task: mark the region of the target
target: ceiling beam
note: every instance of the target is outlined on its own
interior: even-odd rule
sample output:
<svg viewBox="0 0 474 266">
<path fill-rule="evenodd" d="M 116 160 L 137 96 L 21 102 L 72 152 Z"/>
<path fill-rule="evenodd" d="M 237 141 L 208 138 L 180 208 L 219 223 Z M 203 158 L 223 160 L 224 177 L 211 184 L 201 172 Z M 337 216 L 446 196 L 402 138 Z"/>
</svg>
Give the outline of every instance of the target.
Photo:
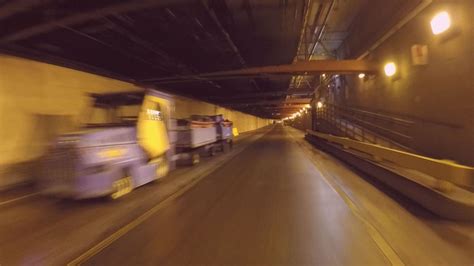
<svg viewBox="0 0 474 266">
<path fill-rule="evenodd" d="M 50 32 L 58 28 L 58 25 L 71 26 L 83 23 L 92 20 L 98 19 L 110 15 L 118 14 L 156 7 L 179 3 L 184 2 L 182 3 L 188 2 L 185 0 L 139 0 L 135 1 L 130 1 L 122 2 L 119 4 L 107 6 L 99 9 L 96 9 L 85 12 L 76 13 L 73 15 L 58 19 L 56 19 L 29 27 L 25 29 L 16 31 L 15 32 L 0 39 L 0 42 L 10 42 L 23 40 L 34 36 Z"/>
<path fill-rule="evenodd" d="M 12 1 L 8 2 L 1 7 L 0 8 L 0 20 L 13 16 L 22 12 L 30 10 L 37 6 L 47 4 L 45 3 L 52 2 L 52 0 L 15 0 L 17 1 Z"/>
<path fill-rule="evenodd" d="M 312 60 L 310 61 L 299 61 L 293 64 L 257 67 L 243 69 L 200 74 L 201 77 L 237 76 L 242 76 L 262 74 L 298 74 L 311 73 L 316 74 L 323 73 L 346 74 L 358 73 L 362 72 L 367 73 L 375 73 L 378 69 L 376 65 L 364 60 Z"/>
<path fill-rule="evenodd" d="M 265 106 L 259 107 L 266 110 L 299 110 L 307 104 L 297 104 L 295 105 L 290 105 L 272 106 Z"/>
<path fill-rule="evenodd" d="M 225 100 L 236 99 L 257 98 L 268 97 L 289 96 L 299 96 L 308 97 L 315 91 L 311 90 L 303 90 L 299 91 L 275 91 L 269 92 L 249 93 L 245 93 L 228 97 L 224 96 L 219 96 L 217 95 L 204 97 L 210 100 Z"/>
<path fill-rule="evenodd" d="M 277 100 L 267 101 L 247 102 L 226 103 L 219 103 L 222 105 L 236 107 L 256 106 L 275 105 L 301 105 L 303 106 L 310 103 L 311 99 L 288 99 L 284 100 Z"/>
<path fill-rule="evenodd" d="M 286 65 L 280 65 L 257 67 L 226 71 L 222 71 L 186 76 L 179 76 L 164 78 L 149 79 L 146 81 L 151 81 L 155 83 L 168 82 L 209 79 L 218 78 L 226 78 L 230 79 L 243 76 L 252 76 L 266 74 L 289 75 L 302 75 L 326 73 L 335 74 L 345 74 L 368 73 L 375 73 L 380 70 L 377 64 L 363 60 L 312 60 L 310 61 L 299 61 L 295 63 Z"/>
</svg>

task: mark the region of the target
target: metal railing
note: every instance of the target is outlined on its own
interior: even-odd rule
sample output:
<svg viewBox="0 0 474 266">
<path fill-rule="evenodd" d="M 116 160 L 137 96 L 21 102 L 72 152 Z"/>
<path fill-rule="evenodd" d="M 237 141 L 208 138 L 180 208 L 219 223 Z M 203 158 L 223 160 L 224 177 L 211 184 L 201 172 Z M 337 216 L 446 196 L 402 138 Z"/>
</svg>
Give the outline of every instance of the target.
<svg viewBox="0 0 474 266">
<path fill-rule="evenodd" d="M 315 117 L 317 122 L 323 120 L 335 127 L 346 136 L 355 140 L 376 144 L 392 148 L 400 149 L 409 151 L 412 143 L 412 138 L 410 134 L 410 130 L 415 122 L 411 120 L 354 108 L 344 107 L 331 104 L 326 104 L 322 107 L 315 110 Z"/>
<path fill-rule="evenodd" d="M 307 134 L 323 139 L 327 141 L 341 145 L 345 149 L 350 149 L 370 155 L 374 161 L 380 162 L 387 161 L 392 163 L 402 168 L 415 170 L 440 180 L 446 181 L 459 186 L 467 188 L 472 190 L 474 187 L 474 167 L 467 166 L 444 160 L 435 159 L 404 151 L 389 148 L 374 144 L 353 140 L 348 138 L 335 136 L 318 132 L 311 130 L 307 130 Z"/>
</svg>

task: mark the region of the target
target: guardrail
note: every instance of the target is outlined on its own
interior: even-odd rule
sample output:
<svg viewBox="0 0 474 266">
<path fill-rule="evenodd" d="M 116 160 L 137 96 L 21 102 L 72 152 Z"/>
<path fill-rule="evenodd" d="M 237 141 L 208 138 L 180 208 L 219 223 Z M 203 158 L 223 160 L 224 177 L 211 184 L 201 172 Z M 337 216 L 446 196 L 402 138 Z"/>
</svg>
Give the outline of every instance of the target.
<svg viewBox="0 0 474 266">
<path fill-rule="evenodd" d="M 349 137 L 354 139 L 377 144 L 383 142 L 386 146 L 394 148 L 402 148 L 406 150 L 411 150 L 412 138 L 410 131 L 415 121 L 410 120 L 353 108 L 340 106 L 332 104 L 325 104 L 323 108 L 318 108 L 315 113 L 317 119 L 321 119 L 330 123 L 336 127 Z"/>
<path fill-rule="evenodd" d="M 446 181 L 462 187 L 473 189 L 474 187 L 474 167 L 466 166 L 449 161 L 430 158 L 416 154 L 389 148 L 374 144 L 353 140 L 348 138 L 335 136 L 310 130 L 307 130 L 307 134 L 341 145 L 345 149 L 352 149 L 369 155 L 373 157 L 375 161 L 388 161 L 404 168 L 416 170 L 423 173 L 440 180 Z"/>
</svg>

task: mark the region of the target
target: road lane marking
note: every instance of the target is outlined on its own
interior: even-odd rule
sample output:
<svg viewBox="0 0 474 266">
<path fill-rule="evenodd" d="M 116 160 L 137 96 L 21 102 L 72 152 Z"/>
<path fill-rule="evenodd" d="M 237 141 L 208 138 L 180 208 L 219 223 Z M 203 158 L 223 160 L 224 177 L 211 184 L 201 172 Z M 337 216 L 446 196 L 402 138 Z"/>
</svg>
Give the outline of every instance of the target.
<svg viewBox="0 0 474 266">
<path fill-rule="evenodd" d="M 200 181 L 218 169 L 224 166 L 228 162 L 229 162 L 248 147 L 250 145 L 267 134 L 271 130 L 269 130 L 256 134 L 257 137 L 249 143 L 243 146 L 228 158 L 225 160 L 205 171 L 200 175 L 167 197 L 152 208 L 135 219 L 95 245 L 67 264 L 69 266 L 76 265 L 80 265 L 88 260 L 112 244 L 117 240 L 141 224 L 153 215 L 173 201 L 178 198 L 193 187 Z"/>
<path fill-rule="evenodd" d="M 9 200 L 2 202 L 0 202 L 0 206 L 2 206 L 10 204 L 14 202 L 15 202 L 31 197 L 36 195 L 40 193 L 39 192 L 35 192 L 35 193 L 28 194 L 20 197 Z"/>
<path fill-rule="evenodd" d="M 66 265 L 79 265 L 84 262 L 91 258 L 95 255 L 109 246 L 118 239 L 126 234 L 139 225 L 145 221 L 157 212 L 182 195 L 191 188 L 202 179 L 210 173 L 205 173 L 201 176 L 196 178 L 192 181 L 172 194 L 149 210 L 131 222 L 112 234 L 111 235 L 94 246 Z"/>
<path fill-rule="evenodd" d="M 321 165 L 312 157 L 314 156 L 313 151 L 314 147 L 312 146 L 309 147 L 304 144 L 310 145 L 306 143 L 301 144 L 301 141 L 297 138 L 290 132 L 289 134 L 303 151 L 310 156 L 310 161 L 314 164 L 315 168 L 325 182 L 327 184 L 339 195 L 349 208 L 354 215 L 363 223 L 369 235 L 374 242 L 391 264 L 395 266 L 401 266 L 406 265 L 401 259 L 396 252 L 384 238 L 374 225 L 369 222 L 362 214 L 360 209 L 344 191 L 338 183 L 332 178 L 330 178 L 320 169 Z"/>
</svg>

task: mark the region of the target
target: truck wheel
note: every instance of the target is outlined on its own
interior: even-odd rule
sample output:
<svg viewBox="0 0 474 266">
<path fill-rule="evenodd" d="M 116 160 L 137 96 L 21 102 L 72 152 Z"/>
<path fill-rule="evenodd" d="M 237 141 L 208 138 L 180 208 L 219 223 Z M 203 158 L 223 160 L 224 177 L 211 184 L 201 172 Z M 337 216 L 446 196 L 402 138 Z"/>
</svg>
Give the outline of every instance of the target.
<svg viewBox="0 0 474 266">
<path fill-rule="evenodd" d="M 116 199 L 132 191 L 133 187 L 132 182 L 132 180 L 130 176 L 128 176 L 123 178 L 122 178 L 115 181 L 114 182 L 112 185 L 113 189 L 115 192 L 110 195 L 112 196 L 109 196 L 113 199 Z"/>
<path fill-rule="evenodd" d="M 163 177 L 167 175 L 169 171 L 169 163 L 167 159 L 166 160 L 166 156 L 161 156 L 163 157 L 159 160 L 158 165 L 156 179 L 162 178 Z"/>
<path fill-rule="evenodd" d="M 230 146 L 228 141 L 222 141 L 221 144 L 221 149 L 223 153 L 224 151 L 224 153 L 229 151 L 230 150 Z"/>
<path fill-rule="evenodd" d="M 233 140 L 231 140 L 233 139 L 229 140 L 228 144 L 229 150 L 232 150 L 233 148 Z"/>
<path fill-rule="evenodd" d="M 193 154 L 192 152 L 191 159 L 191 165 L 195 165 L 199 163 L 200 161 L 200 156 L 198 152 L 194 152 Z"/>
<path fill-rule="evenodd" d="M 214 146 L 210 146 L 209 149 L 209 156 L 211 156 L 211 157 L 215 155 L 216 154 L 215 147 Z"/>
</svg>

